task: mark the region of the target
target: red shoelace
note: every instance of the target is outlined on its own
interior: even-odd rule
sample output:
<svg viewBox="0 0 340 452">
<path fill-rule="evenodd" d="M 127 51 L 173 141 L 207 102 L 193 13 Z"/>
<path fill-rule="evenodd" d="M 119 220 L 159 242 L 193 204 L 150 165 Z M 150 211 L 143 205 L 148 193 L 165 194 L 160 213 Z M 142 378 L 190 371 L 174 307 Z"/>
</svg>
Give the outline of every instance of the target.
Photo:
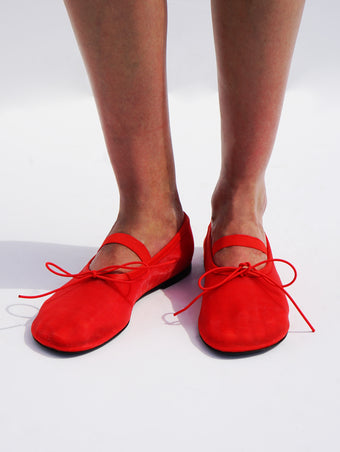
<svg viewBox="0 0 340 452">
<path fill-rule="evenodd" d="M 182 309 L 174 313 L 174 317 L 190 308 L 206 292 L 212 291 L 238 277 L 250 276 L 259 277 L 283 291 L 310 328 L 313 333 L 315 329 L 292 297 L 284 288 L 293 284 L 297 277 L 297 272 L 294 266 L 288 261 L 281 259 L 268 259 L 252 265 L 248 262 L 239 264 L 239 267 L 217 267 L 207 271 L 199 278 L 198 282 L 201 292 L 186 306 Z M 141 261 L 137 261 L 119 265 L 108 266 L 98 270 L 90 270 L 74 274 L 51 262 L 46 262 L 45 265 L 48 270 L 54 274 L 62 277 L 73 278 L 67 287 L 87 279 L 99 279 L 112 281 L 112 277 L 116 274 L 122 275 L 127 273 L 114 273 L 120 270 L 134 270 L 143 268 L 147 271 L 152 268 L 159 267 L 173 263 L 174 261 L 160 263 L 160 264 L 149 265 Z M 293 270 L 294 275 L 291 281 L 287 284 L 281 285 L 265 274 L 255 268 L 271 262 L 281 262 L 286 264 Z M 210 274 L 225 274 L 225 278 L 215 285 L 207 286 L 203 286 L 203 279 Z M 28 296 L 19 294 L 19 298 L 30 299 L 38 298 L 50 295 L 64 289 L 65 285 L 58 288 L 41 294 Z M 118 279 L 122 283 L 130 283 L 134 280 L 128 279 Z"/>
<path fill-rule="evenodd" d="M 198 284 L 202 292 L 194 298 L 189 304 L 182 309 L 174 313 L 174 317 L 185 311 L 189 308 L 201 297 L 206 293 L 212 291 L 238 277 L 252 276 L 261 278 L 270 284 L 282 290 L 308 325 L 312 332 L 315 332 L 315 329 L 292 297 L 284 288 L 293 284 L 297 277 L 297 272 L 294 266 L 288 261 L 281 259 L 268 259 L 252 265 L 248 262 L 242 263 L 237 267 L 218 267 L 211 269 L 206 272 L 198 279 Z M 289 283 L 282 285 L 279 284 L 267 275 L 255 268 L 271 262 L 281 262 L 286 264 L 293 270 L 294 274 L 293 278 Z M 226 277 L 216 284 L 208 286 L 207 285 L 203 286 L 203 279 L 210 274 L 224 275 Z"/>
<path fill-rule="evenodd" d="M 74 278 L 67 287 L 78 283 L 87 279 L 99 279 L 113 282 L 113 276 L 118 275 L 128 275 L 129 273 L 117 272 L 120 270 L 130 270 L 145 269 L 145 271 L 171 264 L 175 262 L 175 260 L 170 261 L 151 265 L 141 261 L 130 262 L 125 264 L 108 266 L 98 270 L 90 270 L 81 272 L 74 274 L 51 262 L 46 262 L 45 266 L 49 271 L 58 276 L 70 278 Z M 64 289 L 65 285 L 58 288 L 41 294 L 28 296 L 26 295 L 19 295 L 19 298 L 32 299 L 38 298 L 50 295 Z M 126 279 L 119 279 L 119 283 L 130 283 L 134 281 L 127 276 Z"/>
</svg>

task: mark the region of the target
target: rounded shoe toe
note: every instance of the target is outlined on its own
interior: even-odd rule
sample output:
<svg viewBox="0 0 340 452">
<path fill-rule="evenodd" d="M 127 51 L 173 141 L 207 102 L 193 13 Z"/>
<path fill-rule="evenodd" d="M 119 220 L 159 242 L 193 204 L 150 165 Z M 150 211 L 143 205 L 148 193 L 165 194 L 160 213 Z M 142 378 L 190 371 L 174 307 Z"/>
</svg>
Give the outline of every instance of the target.
<svg viewBox="0 0 340 452">
<path fill-rule="evenodd" d="M 268 291 L 259 281 L 255 287 L 255 281 L 243 278 L 234 281 L 228 286 L 223 287 L 203 297 L 202 306 L 199 321 L 199 329 L 201 337 L 206 344 L 217 350 L 227 352 L 244 352 L 266 348 L 276 344 L 286 336 L 289 327 L 288 314 L 288 306 L 285 296 L 280 292 L 272 288 Z"/>
<path fill-rule="evenodd" d="M 108 283 L 101 281 L 86 282 L 63 293 L 54 295 L 44 303 L 32 324 L 31 331 L 34 338 L 43 345 L 56 350 L 70 352 L 85 351 L 96 347 L 108 341 L 120 332 L 129 323 L 132 307 L 121 293 L 113 289 L 104 291 L 99 287 Z"/>
</svg>

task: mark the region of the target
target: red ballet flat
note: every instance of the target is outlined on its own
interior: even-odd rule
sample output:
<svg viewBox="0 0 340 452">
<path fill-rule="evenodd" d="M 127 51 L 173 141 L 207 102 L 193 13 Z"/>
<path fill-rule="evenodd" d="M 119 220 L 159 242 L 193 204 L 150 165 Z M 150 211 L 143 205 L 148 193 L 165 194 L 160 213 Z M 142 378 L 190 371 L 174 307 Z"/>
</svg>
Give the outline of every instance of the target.
<svg viewBox="0 0 340 452">
<path fill-rule="evenodd" d="M 160 288 L 164 288 L 176 282 L 187 275 L 190 271 L 194 245 L 189 219 L 185 214 L 184 221 L 179 231 L 169 243 L 152 258 L 143 244 L 128 234 L 116 233 L 107 237 L 102 246 L 111 243 L 119 243 L 130 249 L 142 260 L 125 264 L 106 267 L 99 270 L 90 270 L 91 260 L 79 274 L 72 274 L 52 263 L 46 263 L 46 267 L 56 275 L 72 278 L 68 283 L 53 291 L 35 296 L 19 296 L 23 298 L 35 298 L 47 295 L 53 294 L 42 306 L 32 325 L 31 330 L 34 338 L 44 346 L 63 352 L 78 352 L 90 350 L 103 344 L 117 335 L 128 325 L 133 307 L 136 301 L 148 293 Z M 124 273 L 118 272 L 123 269 L 131 270 Z"/>
<path fill-rule="evenodd" d="M 204 244 L 204 258 L 206 271 L 199 280 L 199 285 L 202 291 L 189 305 L 177 313 L 181 313 L 202 296 L 202 304 L 198 322 L 199 333 L 204 342 L 215 350 L 230 353 L 247 353 L 267 349 L 277 344 L 286 337 L 289 327 L 287 296 L 307 323 L 311 330 L 315 330 L 292 298 L 284 288 L 292 284 L 296 278 L 296 271 L 293 265 L 283 259 L 273 259 L 272 253 L 268 240 L 266 245 L 259 239 L 245 235 L 233 235 L 222 237 L 212 245 L 211 238 L 211 226 L 208 231 Z M 213 259 L 215 254 L 223 248 L 231 246 L 242 246 L 256 249 L 266 254 L 268 258 L 254 265 L 247 263 L 240 263 L 238 267 L 220 267 L 215 264 Z M 290 266 L 294 273 L 293 279 L 287 284 L 283 285 L 273 262 L 282 262 Z"/>
</svg>

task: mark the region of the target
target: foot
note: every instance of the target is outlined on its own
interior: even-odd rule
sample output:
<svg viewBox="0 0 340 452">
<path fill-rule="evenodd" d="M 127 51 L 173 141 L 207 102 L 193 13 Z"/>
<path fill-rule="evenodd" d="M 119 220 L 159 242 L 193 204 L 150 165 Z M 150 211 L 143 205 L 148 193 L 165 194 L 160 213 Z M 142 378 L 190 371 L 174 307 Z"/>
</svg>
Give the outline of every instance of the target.
<svg viewBox="0 0 340 452">
<path fill-rule="evenodd" d="M 64 285 L 44 295 L 53 294 L 43 305 L 33 323 L 31 328 L 34 338 L 42 344 L 50 348 L 65 352 L 78 352 L 90 350 L 102 345 L 116 336 L 128 325 L 135 302 L 151 291 L 168 286 L 185 276 L 189 272 L 193 251 L 193 240 L 189 220 L 185 216 L 182 226 L 163 251 L 151 258 L 143 245 L 139 241 L 128 238 L 122 234 L 115 238 L 123 245 L 141 255 L 142 260 L 147 268 L 131 272 L 128 279 L 121 275 L 97 271 L 97 274 L 89 271 L 87 267 Z M 123 265 L 116 260 L 117 254 L 113 248 L 113 253 L 109 254 L 104 265 L 113 263 Z M 104 253 L 99 252 L 97 258 L 97 265 L 100 260 L 104 261 Z M 155 223 L 149 222 L 150 227 Z"/>
<path fill-rule="evenodd" d="M 138 217 L 125 220 L 119 217 L 109 233 L 109 235 L 116 233 L 125 233 L 132 236 L 144 244 L 152 257 L 156 254 L 175 236 L 182 224 L 184 217 L 183 211 L 181 209 L 174 212 L 168 212 L 165 216 L 157 215 L 156 219 L 149 215 L 144 215 L 140 221 Z M 122 245 L 116 244 L 107 244 L 99 250 L 91 264 L 91 270 L 98 270 L 105 267 L 113 265 L 120 265 L 129 262 L 141 261 L 134 252 Z"/>
<path fill-rule="evenodd" d="M 246 190 L 233 193 L 231 191 L 216 189 L 213 198 L 213 212 L 211 224 L 211 235 L 213 245 L 219 239 L 224 236 L 236 234 L 248 235 L 260 239 L 266 246 L 266 236 L 263 228 L 262 221 L 266 203 L 266 197 L 264 185 L 260 189 L 254 190 Z M 215 254 L 214 259 L 216 265 L 237 267 L 240 263 L 247 262 L 253 265 L 267 259 L 267 255 L 255 249 L 239 246 L 224 248 Z"/>
<path fill-rule="evenodd" d="M 215 264 L 219 266 L 228 266 L 237 267 L 240 263 L 247 262 L 253 265 L 267 259 L 267 255 L 256 249 L 239 246 L 231 246 L 233 247 L 224 248 L 216 253 L 214 260 Z M 229 235 L 238 234 L 247 235 L 258 238 L 266 245 L 266 237 L 262 225 L 251 222 L 237 222 L 229 223 L 224 227 L 219 227 L 218 222 L 212 221 L 212 243 L 214 243 L 221 237 Z"/>
</svg>

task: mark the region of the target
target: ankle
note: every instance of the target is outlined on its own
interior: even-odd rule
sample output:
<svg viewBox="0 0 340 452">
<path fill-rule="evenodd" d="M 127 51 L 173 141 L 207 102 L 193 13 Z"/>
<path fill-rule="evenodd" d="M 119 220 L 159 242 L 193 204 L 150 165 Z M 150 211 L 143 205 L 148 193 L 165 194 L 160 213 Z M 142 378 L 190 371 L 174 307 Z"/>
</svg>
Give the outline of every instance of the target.
<svg viewBox="0 0 340 452">
<path fill-rule="evenodd" d="M 250 183 L 233 185 L 219 182 L 214 192 L 212 199 L 212 234 L 214 241 L 220 237 L 227 234 L 244 234 L 257 236 L 263 240 L 265 236 L 262 223 L 266 205 L 266 194 L 265 185 L 262 180 L 261 182 L 252 184 Z"/>
<path fill-rule="evenodd" d="M 177 231 L 183 222 L 184 214 L 180 201 L 174 202 L 165 202 L 164 200 L 156 199 L 152 200 L 152 202 L 144 202 L 139 199 L 129 203 L 120 203 L 120 208 L 116 222 L 114 226 L 119 225 L 122 227 L 139 227 L 143 228 L 148 225 L 157 226 L 157 225 L 168 228 L 175 228 Z"/>
<path fill-rule="evenodd" d="M 132 236 L 144 244 L 152 257 L 156 254 L 175 236 L 183 222 L 184 214 L 181 208 L 173 208 L 165 211 L 157 210 L 132 211 L 127 213 L 121 210 L 116 221 L 108 234 L 121 233 L 125 233 Z M 110 265 L 114 265 L 139 260 L 135 253 L 123 246 L 118 244 L 108 244 L 100 249 L 91 265 L 91 269 L 96 270 Z"/>
<path fill-rule="evenodd" d="M 127 211 L 121 209 L 116 220 L 109 234 L 121 232 L 126 233 L 131 235 L 143 243 L 148 249 L 151 255 L 155 254 L 173 238 L 180 228 L 183 222 L 184 214 L 181 205 L 165 207 L 160 205 L 159 208 L 150 206 L 141 207 Z"/>
</svg>

